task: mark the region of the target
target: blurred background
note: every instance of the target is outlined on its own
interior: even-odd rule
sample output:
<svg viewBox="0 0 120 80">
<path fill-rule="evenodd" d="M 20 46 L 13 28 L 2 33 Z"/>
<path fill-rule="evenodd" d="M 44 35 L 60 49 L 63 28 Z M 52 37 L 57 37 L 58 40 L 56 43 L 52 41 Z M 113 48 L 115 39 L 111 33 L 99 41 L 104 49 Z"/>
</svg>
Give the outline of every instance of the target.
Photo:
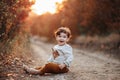
<svg viewBox="0 0 120 80">
<path fill-rule="evenodd" d="M 29 16 L 26 20 L 26 25 L 29 29 L 31 35 L 34 36 L 39 36 L 39 38 L 43 39 L 50 42 L 53 41 L 55 42 L 54 33 L 54 31 L 58 28 L 62 26 L 71 28 L 72 33 L 72 38 L 70 42 L 82 48 L 90 48 L 98 50 L 110 50 L 114 53 L 118 53 L 120 51 L 115 52 L 116 50 L 120 50 L 120 7 L 119 5 L 120 1 L 118 0 L 76 0 L 54 0 L 48 3 L 44 1 L 38 0 L 36 0 L 35 5 L 34 3 L 31 7 L 31 13 L 30 11 Z M 115 49 L 114 51 L 111 50 Z"/>
<path fill-rule="evenodd" d="M 47 7 L 46 6 L 50 6 L 48 5 L 52 3 L 44 3 L 42 4 L 46 5 L 45 7 L 40 5 L 39 6 L 34 6 L 38 4 L 34 4 L 32 11 L 29 16 L 29 25 L 26 25 L 30 27 L 30 32 L 34 35 L 45 36 L 49 38 L 54 36 L 52 35 L 54 31 L 55 30 L 59 27 L 64 26 L 69 27 L 72 31 L 73 36 L 86 35 L 95 36 L 97 35 L 102 36 L 106 36 L 111 34 L 112 33 L 120 33 L 120 21 L 119 0 L 91 0 L 93 1 L 89 0 L 57 0 L 60 1 L 62 2 L 57 2 L 58 1 L 56 0 L 56 2 L 52 4 L 56 4 L 56 11 L 54 12 L 52 12 L 52 8 L 50 8 L 48 12 L 42 11 L 43 10 L 39 7 L 42 7 L 46 9 Z M 36 7 L 38 8 L 38 11 L 41 10 L 41 12 L 37 12 L 37 11 Z M 38 1 L 40 0 L 36 0 Z"/>
<path fill-rule="evenodd" d="M 14 41 L 14 39 L 19 39 L 15 41 L 19 44 L 24 44 L 28 43 L 26 41 L 30 42 L 29 41 L 29 37 L 31 37 L 36 36 L 36 37 L 48 42 L 55 42 L 54 33 L 55 30 L 60 27 L 68 27 L 71 29 L 72 33 L 72 37 L 70 43 L 79 47 L 82 47 L 87 48 L 93 47 L 93 49 L 97 48 L 97 50 L 101 49 L 110 50 L 114 53 L 119 53 L 120 47 L 120 7 L 119 5 L 120 1 L 118 0 L 52 0 L 48 2 L 47 0 L 23 0 L 25 1 L 19 0 L 10 0 L 12 1 L 5 0 L 1 0 L 0 3 L 0 40 L 0 44 L 1 48 L 0 51 L 4 53 L 8 50 L 5 49 L 8 49 L 8 45 L 12 46 L 11 45 L 10 42 Z M 19 38 L 24 38 L 20 40 Z"/>
<path fill-rule="evenodd" d="M 0 74 L 0 79 L 2 80 L 2 77 L 4 77 L 3 80 L 5 80 L 6 76 L 11 78 L 9 79 L 12 80 L 10 71 L 21 75 L 24 73 L 20 71 L 16 72 L 19 67 L 19 71 L 21 62 L 27 63 L 32 62 L 33 53 L 33 49 L 31 49 L 31 45 L 36 45 L 38 49 L 38 51 L 40 47 L 41 50 L 47 51 L 49 46 L 51 48 L 50 44 L 51 45 L 56 44 L 54 33 L 55 30 L 60 27 L 68 27 L 71 29 L 72 33 L 72 37 L 69 43 L 70 44 L 72 45 L 74 49 L 88 51 L 87 55 L 88 53 L 92 51 L 92 53 L 97 51 L 101 54 L 104 53 L 106 57 L 110 58 L 114 58 L 120 60 L 120 0 L 0 0 Z M 38 42 L 43 45 L 36 44 L 34 41 Z M 15 77 L 16 80 L 18 80 L 19 77 Z M 33 43 L 31 43 L 31 40 L 34 40 Z M 74 54 L 79 54 L 80 52 L 76 53 Z M 113 71 L 118 71 L 119 73 L 119 70 L 115 70 Z M 22 80 L 21 78 L 20 76 L 20 80 Z M 42 49 L 45 48 L 46 50 Z M 85 60 L 87 60 L 86 57 Z"/>
</svg>

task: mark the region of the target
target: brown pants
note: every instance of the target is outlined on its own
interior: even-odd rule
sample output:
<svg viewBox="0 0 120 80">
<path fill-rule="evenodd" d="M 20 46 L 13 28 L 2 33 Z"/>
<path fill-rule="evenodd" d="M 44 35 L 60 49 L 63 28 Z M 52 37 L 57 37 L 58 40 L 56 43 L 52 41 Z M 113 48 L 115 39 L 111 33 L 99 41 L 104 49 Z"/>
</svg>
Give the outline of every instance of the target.
<svg viewBox="0 0 120 80">
<path fill-rule="evenodd" d="M 44 65 L 45 66 L 34 68 L 30 68 L 26 70 L 28 72 L 32 74 L 38 74 L 43 75 L 45 73 L 52 73 L 56 74 L 61 73 L 66 73 L 70 70 L 66 67 L 65 67 L 62 69 L 60 69 L 58 64 L 52 63 L 48 63 Z"/>
</svg>

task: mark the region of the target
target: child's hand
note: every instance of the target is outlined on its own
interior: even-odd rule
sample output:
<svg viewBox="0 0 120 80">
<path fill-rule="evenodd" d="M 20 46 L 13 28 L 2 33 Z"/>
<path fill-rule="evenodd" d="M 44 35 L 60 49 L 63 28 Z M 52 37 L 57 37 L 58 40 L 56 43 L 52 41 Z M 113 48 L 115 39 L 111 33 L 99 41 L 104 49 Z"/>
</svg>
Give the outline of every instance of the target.
<svg viewBox="0 0 120 80">
<path fill-rule="evenodd" d="M 65 64 L 61 64 L 60 63 L 59 68 L 62 69 L 67 66 Z"/>
<path fill-rule="evenodd" d="M 54 58 L 58 57 L 59 55 L 57 51 L 54 51 L 53 54 Z"/>
</svg>

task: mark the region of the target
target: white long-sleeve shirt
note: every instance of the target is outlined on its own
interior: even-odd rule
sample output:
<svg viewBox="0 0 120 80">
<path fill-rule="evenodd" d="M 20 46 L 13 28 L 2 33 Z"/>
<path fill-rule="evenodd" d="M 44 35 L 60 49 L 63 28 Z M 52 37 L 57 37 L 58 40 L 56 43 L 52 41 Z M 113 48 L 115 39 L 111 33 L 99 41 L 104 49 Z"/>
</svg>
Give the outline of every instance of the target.
<svg viewBox="0 0 120 80">
<path fill-rule="evenodd" d="M 52 53 L 50 57 L 48 60 L 48 62 L 53 62 L 59 64 L 64 64 L 62 63 L 66 64 L 67 67 L 69 67 L 73 59 L 73 55 L 72 52 L 73 54 L 72 47 L 70 45 L 66 44 L 62 46 L 58 45 L 55 45 L 53 48 L 54 52 L 56 50 L 58 52 L 59 56 L 54 59 L 54 57 Z"/>
</svg>

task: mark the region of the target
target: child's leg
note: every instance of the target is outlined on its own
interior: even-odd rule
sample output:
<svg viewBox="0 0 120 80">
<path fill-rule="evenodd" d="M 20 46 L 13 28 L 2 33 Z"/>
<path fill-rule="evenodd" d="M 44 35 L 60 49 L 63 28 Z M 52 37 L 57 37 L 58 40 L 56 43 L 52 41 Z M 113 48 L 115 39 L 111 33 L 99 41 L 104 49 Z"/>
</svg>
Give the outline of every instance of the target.
<svg viewBox="0 0 120 80">
<path fill-rule="evenodd" d="M 50 63 L 46 64 L 42 69 L 41 67 L 40 72 L 41 74 L 48 73 L 65 73 L 69 71 L 70 70 L 66 67 L 62 69 L 60 69 L 58 64 L 53 63 Z"/>
<path fill-rule="evenodd" d="M 24 70 L 29 73 L 32 74 L 40 74 L 40 70 L 39 70 L 32 68 L 27 67 L 29 66 L 23 65 Z"/>
<path fill-rule="evenodd" d="M 65 73 L 69 71 L 70 70 L 66 67 L 62 69 L 60 69 L 58 64 L 52 63 L 48 63 L 46 64 L 42 67 L 34 68 L 30 68 L 26 66 L 24 66 L 25 71 L 26 71 L 31 74 L 38 74 L 43 75 L 45 73 L 57 73 L 55 74 L 61 73 Z"/>
</svg>

